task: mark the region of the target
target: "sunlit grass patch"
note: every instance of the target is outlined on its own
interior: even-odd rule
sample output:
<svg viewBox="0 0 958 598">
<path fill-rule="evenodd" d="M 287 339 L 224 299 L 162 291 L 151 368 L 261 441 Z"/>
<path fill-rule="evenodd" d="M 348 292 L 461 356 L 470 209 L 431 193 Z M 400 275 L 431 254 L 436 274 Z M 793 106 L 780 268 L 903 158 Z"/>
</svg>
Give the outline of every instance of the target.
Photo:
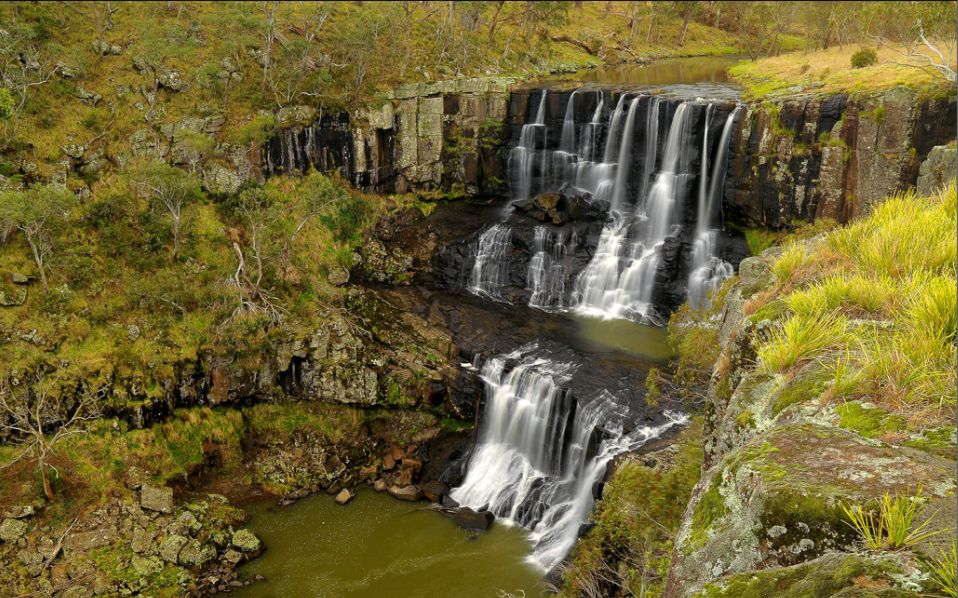
<svg viewBox="0 0 958 598">
<path fill-rule="evenodd" d="M 748 312 L 763 313 L 770 301 L 785 307 L 781 326 L 758 344 L 757 354 L 764 369 L 782 373 L 810 359 L 815 359 L 831 374 L 833 398 L 860 398 L 882 404 L 885 408 L 914 418 L 935 409 L 939 416 L 953 417 L 942 408 L 955 405 L 956 315 L 958 311 L 955 275 L 956 200 L 954 183 L 933 196 L 921 198 L 912 192 L 898 194 L 876 207 L 866 218 L 807 243 L 790 242 L 771 268 L 778 285 L 756 300 L 761 304 L 748 306 Z"/>
<path fill-rule="evenodd" d="M 849 327 L 846 317 L 836 314 L 825 314 L 808 316 L 794 315 L 783 323 L 780 329 L 773 332 L 770 339 L 756 352 L 764 369 L 771 372 L 782 372 L 798 364 L 814 359 L 827 350 L 848 341 Z"/>
</svg>

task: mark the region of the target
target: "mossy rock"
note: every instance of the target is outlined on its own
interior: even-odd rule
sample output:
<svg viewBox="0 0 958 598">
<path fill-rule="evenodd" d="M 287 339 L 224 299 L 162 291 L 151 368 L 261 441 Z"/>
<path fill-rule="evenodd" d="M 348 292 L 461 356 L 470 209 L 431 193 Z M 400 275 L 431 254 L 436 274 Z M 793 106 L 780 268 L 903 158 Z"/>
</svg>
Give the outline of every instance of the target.
<svg viewBox="0 0 958 598">
<path fill-rule="evenodd" d="M 858 539 L 855 531 L 847 524 L 842 505 L 869 503 L 885 494 L 914 493 L 921 484 L 924 495 L 937 501 L 954 494 L 954 463 L 933 455 L 901 447 L 892 447 L 837 427 L 807 423 L 778 426 L 727 454 L 698 484 L 676 542 L 676 558 L 672 574 L 686 591 L 699 591 L 704 584 L 724 575 L 772 567 L 790 566 L 818 557 L 828 551 L 853 549 Z"/>
<path fill-rule="evenodd" d="M 899 580 L 904 572 L 914 569 L 914 565 L 904 555 L 865 555 L 842 553 L 828 553 L 818 558 L 795 566 L 740 573 L 706 585 L 705 589 L 697 595 L 703 598 L 817 598 L 847 596 L 879 596 L 884 598 L 915 596 L 916 592 L 901 588 Z"/>
</svg>

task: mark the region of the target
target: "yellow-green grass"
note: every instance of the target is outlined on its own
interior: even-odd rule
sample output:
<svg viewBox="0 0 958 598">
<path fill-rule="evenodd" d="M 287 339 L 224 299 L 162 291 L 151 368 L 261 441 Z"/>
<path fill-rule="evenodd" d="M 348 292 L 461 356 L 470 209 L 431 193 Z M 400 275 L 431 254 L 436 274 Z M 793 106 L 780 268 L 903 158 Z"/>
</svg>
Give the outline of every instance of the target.
<svg viewBox="0 0 958 598">
<path fill-rule="evenodd" d="M 758 99 L 789 94 L 795 87 L 826 93 L 863 93 L 880 91 L 901 85 L 928 93 L 944 92 L 954 87 L 931 69 L 917 68 L 928 64 L 925 59 L 908 55 L 905 47 L 884 46 L 877 49 L 877 63 L 863 68 L 851 68 L 851 56 L 862 47 L 856 43 L 817 51 L 790 53 L 741 63 L 729 69 L 731 77 L 744 87 L 746 99 Z M 955 45 L 953 40 L 938 42 L 938 47 L 944 52 L 950 65 L 955 68 Z M 933 56 L 929 50 L 923 49 L 922 53 Z"/>
<path fill-rule="evenodd" d="M 841 505 L 851 526 L 858 532 L 865 547 L 870 550 L 896 550 L 913 546 L 941 532 L 927 529 L 933 519 L 929 518 L 920 523 L 915 522 L 916 515 L 925 502 L 921 495 L 920 485 L 913 496 L 900 494 L 893 497 L 886 492 L 879 501 L 877 512 L 870 511 L 859 505 Z"/>
<path fill-rule="evenodd" d="M 772 265 L 776 286 L 761 296 L 764 301 L 776 296 L 786 308 L 776 328 L 757 345 L 757 353 L 762 369 L 786 374 L 809 362 L 817 362 L 833 375 L 833 396 L 878 401 L 887 409 L 915 414 L 915 408 L 930 408 L 952 420 L 955 395 L 956 280 L 955 276 L 956 194 L 954 183 L 931 197 L 920 197 L 912 192 L 898 194 L 875 208 L 868 217 L 810 242 L 790 244 Z"/>
</svg>

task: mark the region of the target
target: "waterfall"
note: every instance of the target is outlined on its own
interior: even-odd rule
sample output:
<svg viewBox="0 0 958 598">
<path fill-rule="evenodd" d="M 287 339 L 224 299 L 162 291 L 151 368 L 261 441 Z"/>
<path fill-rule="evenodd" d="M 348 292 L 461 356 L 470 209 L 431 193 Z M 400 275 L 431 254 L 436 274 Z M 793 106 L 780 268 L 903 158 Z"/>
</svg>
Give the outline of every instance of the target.
<svg viewBox="0 0 958 598">
<path fill-rule="evenodd" d="M 628 181 L 631 169 L 632 145 L 635 113 L 639 103 L 639 97 L 635 97 L 630 103 L 622 134 L 622 139 L 619 150 L 616 169 L 616 173 L 610 209 L 613 213 L 618 212 L 626 201 Z"/>
<path fill-rule="evenodd" d="M 467 289 L 472 293 L 499 300 L 502 287 L 507 283 L 508 273 L 508 263 L 507 254 L 511 246 L 512 232 L 510 227 L 500 224 L 496 224 L 483 231 L 478 240 L 474 264 L 472 268 Z"/>
<path fill-rule="evenodd" d="M 681 184 L 688 175 L 679 171 L 688 163 L 686 139 L 689 135 L 689 105 L 683 102 L 677 108 L 671 122 L 663 156 L 662 166 L 645 200 L 637 202 L 637 215 L 628 219 L 615 219 L 603 229 L 595 255 L 576 281 L 576 310 L 583 314 L 607 318 L 656 319 L 652 303 L 656 270 L 658 266 L 658 247 L 669 234 Z"/>
<path fill-rule="evenodd" d="M 545 170 L 547 131 L 544 123 L 547 91 L 543 89 L 534 122 L 522 126 L 518 145 L 510 151 L 508 167 L 512 184 L 512 199 L 525 199 L 533 196 L 533 180 L 536 175 L 534 171 L 536 154 L 541 149 L 543 162 L 540 168 L 539 177 L 544 176 Z"/>
<path fill-rule="evenodd" d="M 553 233 L 548 226 L 537 226 L 535 232 L 533 255 L 530 261 L 527 276 L 527 286 L 531 293 L 529 302 L 530 306 L 540 308 L 563 308 L 563 300 L 565 293 L 565 281 L 566 271 L 565 262 L 567 251 L 562 231 Z"/>
<path fill-rule="evenodd" d="M 706 305 L 708 293 L 715 288 L 724 280 L 734 275 L 734 269 L 731 264 L 715 256 L 719 230 L 713 224 L 716 208 L 720 203 L 727 167 L 729 145 L 735 118 L 740 110 L 737 106 L 726 119 L 718 145 L 718 153 L 712 169 L 710 183 L 706 188 L 706 151 L 703 147 L 703 160 L 699 191 L 699 200 L 695 240 L 692 255 L 692 267 L 687 284 L 689 305 L 698 310 Z M 707 148 L 707 127 L 706 140 L 703 144 Z"/>
<path fill-rule="evenodd" d="M 451 497 L 462 505 L 477 509 L 487 508 L 501 518 L 530 529 L 534 548 L 530 561 L 548 571 L 562 560 L 574 544 L 594 505 L 594 489 L 601 481 L 610 460 L 621 453 L 636 449 L 673 426 L 682 424 L 688 419 L 684 415 L 665 412 L 666 422 L 658 427 L 641 427 L 625 433 L 622 422 L 627 420 L 629 408 L 607 391 L 601 391 L 589 402 L 582 404 L 564 387 L 576 369 L 576 365 L 554 360 L 533 345 L 523 346 L 512 353 L 491 358 L 482 367 L 481 376 L 486 388 L 486 400 L 477 448 L 469 463 L 464 483 L 452 491 Z"/>
</svg>

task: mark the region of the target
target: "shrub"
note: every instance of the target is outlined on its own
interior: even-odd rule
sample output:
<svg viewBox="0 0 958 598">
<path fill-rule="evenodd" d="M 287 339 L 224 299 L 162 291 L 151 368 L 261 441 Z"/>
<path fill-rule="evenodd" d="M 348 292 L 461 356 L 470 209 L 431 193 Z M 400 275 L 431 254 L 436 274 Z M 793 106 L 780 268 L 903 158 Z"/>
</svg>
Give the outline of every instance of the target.
<svg viewBox="0 0 958 598">
<path fill-rule="evenodd" d="M 862 48 L 854 53 L 851 58 L 851 64 L 852 68 L 862 68 L 876 64 L 878 59 L 876 50 L 872 48 Z"/>
</svg>

